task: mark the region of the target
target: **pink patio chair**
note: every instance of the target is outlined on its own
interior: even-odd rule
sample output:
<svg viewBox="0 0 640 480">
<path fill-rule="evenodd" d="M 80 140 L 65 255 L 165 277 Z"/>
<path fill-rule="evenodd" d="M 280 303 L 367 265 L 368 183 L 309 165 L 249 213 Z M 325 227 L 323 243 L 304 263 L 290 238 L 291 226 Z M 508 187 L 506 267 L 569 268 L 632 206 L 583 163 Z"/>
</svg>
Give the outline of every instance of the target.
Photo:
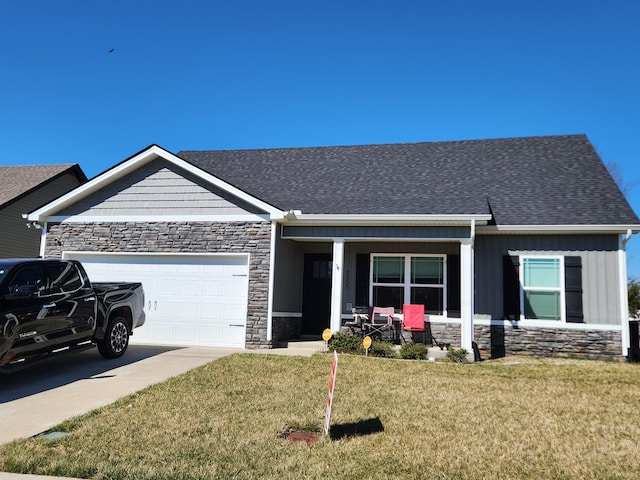
<svg viewBox="0 0 640 480">
<path fill-rule="evenodd" d="M 377 335 L 381 338 L 386 334 L 391 337 L 393 337 L 393 329 L 394 307 L 372 307 L 370 310 L 368 322 L 364 324 L 367 334 L 372 337 Z"/>
</svg>

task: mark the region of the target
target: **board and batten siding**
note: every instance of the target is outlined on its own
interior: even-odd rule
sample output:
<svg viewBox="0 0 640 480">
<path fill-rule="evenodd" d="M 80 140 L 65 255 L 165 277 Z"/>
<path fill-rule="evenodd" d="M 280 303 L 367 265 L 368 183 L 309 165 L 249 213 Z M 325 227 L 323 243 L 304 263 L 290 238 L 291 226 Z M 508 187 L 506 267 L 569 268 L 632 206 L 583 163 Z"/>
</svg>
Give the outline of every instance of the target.
<svg viewBox="0 0 640 480">
<path fill-rule="evenodd" d="M 584 323 L 595 325 L 620 325 L 620 314 L 618 290 L 618 236 L 611 235 L 477 235 L 475 243 L 475 284 L 476 296 L 475 313 L 477 318 L 494 319 L 503 319 L 503 279 L 502 264 L 504 255 L 549 255 L 580 256 L 582 260 L 582 279 Z"/>
<path fill-rule="evenodd" d="M 299 242 L 283 239 L 278 236 L 276 247 L 276 258 L 274 270 L 274 311 L 300 313 L 302 309 L 302 299 L 304 264 L 304 253 L 332 253 L 332 242 Z"/>
<path fill-rule="evenodd" d="M 111 216 L 120 217 L 124 215 L 167 215 L 183 215 L 187 212 L 192 215 L 228 216 L 264 213 L 206 182 L 187 171 L 182 169 L 163 159 L 158 159 L 147 164 L 60 212 L 59 216 Z"/>
<path fill-rule="evenodd" d="M 276 257 L 274 277 L 274 310 L 284 312 L 300 312 L 302 307 L 302 288 L 304 257 L 304 253 L 332 253 L 332 242 L 301 242 L 283 239 L 278 235 L 276 247 Z M 355 307 L 356 301 L 356 263 L 358 254 L 384 253 L 413 254 L 439 254 L 459 255 L 459 244 L 452 242 L 413 242 L 389 241 L 379 242 L 369 241 L 367 242 L 346 242 L 344 256 L 342 302 L 342 315 L 352 314 L 347 308 L 348 303 Z"/>
<path fill-rule="evenodd" d="M 284 225 L 283 230 L 283 238 L 306 238 L 315 239 L 324 238 L 331 239 L 335 238 L 356 239 L 394 239 L 430 239 L 469 238 L 470 228 L 466 226 L 451 227 L 447 226 L 365 226 L 358 225 L 354 226 L 306 226 Z"/>
<path fill-rule="evenodd" d="M 40 250 L 40 245 L 42 230 L 33 228 L 27 228 L 27 221 L 22 218 L 22 214 L 30 213 L 45 204 L 65 194 L 80 185 L 78 178 L 73 173 L 66 173 L 29 193 L 23 197 L 9 204 L 0 210 L 0 225 L 2 225 L 2 239 L 0 243 L 0 258 L 23 258 L 38 257 Z"/>
</svg>

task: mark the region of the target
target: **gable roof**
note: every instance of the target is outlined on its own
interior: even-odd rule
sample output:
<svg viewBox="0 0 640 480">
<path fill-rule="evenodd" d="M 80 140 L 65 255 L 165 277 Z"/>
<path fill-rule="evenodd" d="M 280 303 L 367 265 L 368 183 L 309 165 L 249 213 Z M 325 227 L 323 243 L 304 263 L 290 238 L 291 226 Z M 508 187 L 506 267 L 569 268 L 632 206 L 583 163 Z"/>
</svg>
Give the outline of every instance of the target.
<svg viewBox="0 0 640 480">
<path fill-rule="evenodd" d="M 77 164 L 59 164 L 57 165 L 6 166 L 0 166 L 0 178 L 2 178 L 2 189 L 0 189 L 0 207 L 3 207 L 28 194 L 38 188 L 69 172 L 73 173 L 82 184 L 88 179 Z"/>
<path fill-rule="evenodd" d="M 113 183 L 118 181 L 126 176 L 151 162 L 162 159 L 197 176 L 212 185 L 263 211 L 272 216 L 282 218 L 282 212 L 260 200 L 253 197 L 234 186 L 223 181 L 211 174 L 187 162 L 159 146 L 154 144 L 144 149 L 105 171 L 66 194 L 28 214 L 27 219 L 31 221 L 41 222 L 48 221 L 63 221 L 69 217 L 65 215 L 54 217 L 57 213 Z"/>
<path fill-rule="evenodd" d="M 284 211 L 296 209 L 305 214 L 330 215 L 492 215 L 497 225 L 603 225 L 638 226 L 640 222 L 585 135 L 567 135 L 500 139 L 352 146 L 213 151 L 181 151 L 179 157 L 251 195 Z"/>
</svg>

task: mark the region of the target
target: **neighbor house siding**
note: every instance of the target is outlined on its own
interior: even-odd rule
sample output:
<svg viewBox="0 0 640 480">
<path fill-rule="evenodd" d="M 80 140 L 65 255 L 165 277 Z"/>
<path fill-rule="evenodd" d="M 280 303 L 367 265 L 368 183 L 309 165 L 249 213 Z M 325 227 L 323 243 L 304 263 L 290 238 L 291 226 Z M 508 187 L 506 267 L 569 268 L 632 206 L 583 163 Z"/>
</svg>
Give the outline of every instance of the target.
<svg viewBox="0 0 640 480">
<path fill-rule="evenodd" d="M 81 183 L 73 173 L 66 173 L 13 202 L 0 210 L 0 223 L 2 227 L 2 237 L 0 241 L 0 258 L 19 258 L 38 257 L 40 249 L 41 230 L 33 228 L 27 228 L 27 221 L 22 218 L 22 214 L 28 213 L 68 192 Z"/>
<path fill-rule="evenodd" d="M 223 223 L 201 222 L 119 222 L 103 223 L 66 223 L 49 225 L 46 240 L 46 257 L 60 258 L 63 251 L 155 253 L 164 252 L 177 253 L 181 252 L 194 253 L 245 253 L 250 255 L 246 344 L 248 348 L 268 347 L 267 334 L 268 297 L 271 225 L 267 222 L 235 222 Z"/>
<path fill-rule="evenodd" d="M 503 319 L 503 281 L 502 264 L 504 255 L 547 255 L 580 256 L 582 261 L 582 279 L 584 323 L 595 325 L 620 325 L 620 312 L 618 292 L 618 236 L 611 235 L 478 235 L 475 244 L 475 275 L 476 297 L 475 312 L 477 318 L 494 319 Z"/>
<path fill-rule="evenodd" d="M 162 215 L 166 216 L 181 215 L 188 211 L 190 215 L 216 215 L 221 216 L 244 215 L 248 213 L 264 213 L 220 190 L 187 171 L 179 168 L 165 160 L 155 160 L 141 167 L 134 172 L 110 184 L 99 191 L 80 200 L 72 206 L 59 212 L 58 216 L 109 216 L 136 215 L 141 216 Z"/>
</svg>

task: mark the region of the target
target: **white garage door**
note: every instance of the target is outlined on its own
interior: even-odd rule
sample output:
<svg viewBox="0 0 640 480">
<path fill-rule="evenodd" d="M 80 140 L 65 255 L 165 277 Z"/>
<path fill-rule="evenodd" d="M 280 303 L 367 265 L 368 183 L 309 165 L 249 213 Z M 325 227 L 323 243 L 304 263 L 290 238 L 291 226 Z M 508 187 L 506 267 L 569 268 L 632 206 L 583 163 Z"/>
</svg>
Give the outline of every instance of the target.
<svg viewBox="0 0 640 480">
<path fill-rule="evenodd" d="M 167 345 L 214 346 L 244 348 L 246 327 L 248 292 L 248 255 L 200 255 L 90 254 L 83 252 L 65 252 L 64 258 L 75 259 L 82 262 L 92 282 L 110 282 L 129 281 L 142 282 L 145 292 L 145 306 L 146 320 L 145 325 L 135 330 L 131 343 L 146 343 Z"/>
</svg>

